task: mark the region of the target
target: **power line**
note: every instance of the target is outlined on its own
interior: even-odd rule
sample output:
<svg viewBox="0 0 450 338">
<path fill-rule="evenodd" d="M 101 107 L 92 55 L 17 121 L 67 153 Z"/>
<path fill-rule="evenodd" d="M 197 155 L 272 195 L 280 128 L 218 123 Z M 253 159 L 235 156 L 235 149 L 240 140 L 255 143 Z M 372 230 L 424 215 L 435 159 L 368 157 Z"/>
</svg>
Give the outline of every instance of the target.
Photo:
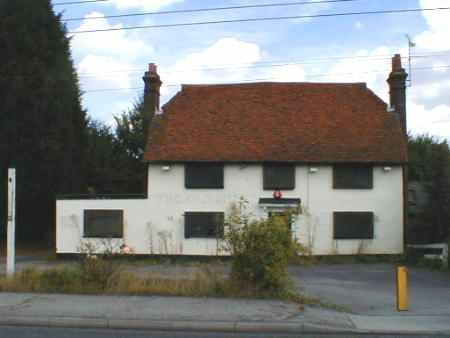
<svg viewBox="0 0 450 338">
<path fill-rule="evenodd" d="M 391 58 L 392 54 L 378 54 L 374 55 L 362 55 L 325 57 L 291 60 L 281 60 L 265 61 L 249 62 L 230 64 L 223 64 L 212 67 L 208 66 L 200 67 L 184 68 L 166 72 L 162 71 L 161 74 L 166 77 L 175 74 L 192 71 L 210 71 L 229 70 L 255 68 L 273 68 L 294 65 L 325 64 L 341 60 L 353 60 L 356 62 L 378 62 L 392 59 Z M 130 69 L 114 70 L 106 72 L 77 72 L 79 78 L 84 78 L 97 77 L 103 75 L 122 73 L 128 73 L 143 72 L 148 71 L 145 69 L 138 68 L 134 69 Z M 450 51 L 437 51 L 433 52 L 424 52 L 420 54 L 411 55 L 411 58 L 429 58 L 449 55 Z M 25 77 L 24 75 L 16 74 L 15 77 Z M 402 57 L 402 59 L 406 59 L 409 57 Z M 0 74 L 0 76 L 4 76 L 4 74 Z M 436 69 L 436 67 L 431 68 Z"/>
<path fill-rule="evenodd" d="M 323 58 L 315 58 L 299 60 L 293 60 L 263 61 L 251 63 L 242 63 L 223 65 L 217 65 L 217 67 L 203 67 L 185 68 L 168 72 L 160 72 L 166 76 L 173 74 L 192 71 L 216 71 L 233 69 L 264 68 L 280 67 L 292 65 L 300 65 L 317 64 L 328 63 L 339 60 L 350 60 L 370 62 L 390 60 L 392 55 L 390 54 L 378 54 L 380 55 L 354 56 L 342 56 Z M 120 73 L 129 73 L 144 72 L 144 69 L 115 70 L 106 72 L 90 73 L 78 73 L 79 77 L 82 78 L 95 77 L 99 75 L 115 74 Z M 411 55 L 411 58 L 427 58 L 442 55 L 435 52 L 430 53 L 424 53 L 421 55 Z M 403 59 L 407 59 L 407 57 L 403 57 Z"/>
<path fill-rule="evenodd" d="M 450 7 L 438 7 L 434 8 L 426 8 L 404 9 L 390 10 L 368 11 L 355 12 L 333 13 L 309 15 L 287 16 L 266 17 L 256 18 L 234 19 L 227 20 L 209 21 L 188 22 L 184 23 L 163 24 L 151 25 L 133 26 L 103 29 L 98 29 L 75 31 L 68 32 L 71 34 L 77 34 L 101 32 L 143 29 L 163 28 L 192 26 L 203 25 L 217 24 L 232 23 L 247 22 L 270 21 L 289 20 L 298 19 L 304 19 L 347 16 L 366 15 L 389 14 L 409 13 L 444 10 L 449 10 Z"/>
<path fill-rule="evenodd" d="M 73 5 L 84 4 L 100 2 L 106 2 L 111 0 L 85 0 L 83 1 L 75 1 L 65 2 L 53 3 L 54 6 Z"/>
<path fill-rule="evenodd" d="M 161 74 L 170 75 L 176 73 L 180 73 L 192 71 L 216 71 L 234 69 L 261 68 L 281 67 L 285 66 L 294 65 L 319 64 L 324 63 L 328 63 L 334 60 L 339 59 L 347 59 L 360 58 L 356 56 L 355 57 L 341 58 L 332 58 L 328 61 L 305 62 L 297 61 L 272 61 L 249 63 L 240 63 L 227 65 L 223 65 L 216 67 L 203 67 L 185 68 L 169 72 L 161 72 Z M 79 76 L 84 78 L 87 77 L 94 77 L 98 75 L 112 74 L 121 73 L 127 73 L 144 72 L 144 69 L 138 68 L 140 69 L 119 70 L 107 72 L 95 73 L 79 73 Z M 381 61 L 390 59 L 390 57 L 385 57 L 381 58 L 374 58 L 370 60 L 363 60 L 366 61 Z"/>
<path fill-rule="evenodd" d="M 78 21 L 88 20 L 105 19 L 115 18 L 132 17 L 141 16 L 174 14 L 219 11 L 229 10 L 244 9 L 258 8 L 281 7 L 296 6 L 318 4 L 351 2 L 360 1 L 362 0 L 323 0 L 319 1 L 303 1 L 291 2 L 269 3 L 264 4 L 242 5 L 237 6 L 215 7 L 206 8 L 188 9 L 175 10 L 159 11 L 136 13 L 102 16 L 83 17 L 62 19 L 63 22 Z"/>
<path fill-rule="evenodd" d="M 320 73 L 312 74 L 305 76 L 308 78 L 324 77 L 328 76 L 333 77 L 333 76 L 352 75 L 366 74 L 383 73 L 388 73 L 391 69 L 385 69 L 381 70 L 362 72 L 357 72 L 335 73 Z M 141 86 L 136 87 L 120 88 L 114 88 L 96 89 L 81 91 L 84 93 L 82 94 L 89 93 L 107 92 L 122 91 L 141 90 L 145 87 Z M 228 84 L 241 83 L 263 81 L 273 81 L 280 80 L 280 78 L 274 77 L 268 78 L 260 78 L 246 79 L 229 82 L 223 83 L 220 84 Z M 445 65 L 441 66 L 435 67 L 430 66 L 426 67 L 415 67 L 411 70 L 419 70 L 417 71 L 436 69 L 450 69 L 450 65 Z M 182 85 L 181 83 L 174 83 L 170 84 L 164 85 L 161 87 L 174 87 Z M 217 83 L 205 83 L 204 85 L 212 84 L 212 85 Z"/>
</svg>

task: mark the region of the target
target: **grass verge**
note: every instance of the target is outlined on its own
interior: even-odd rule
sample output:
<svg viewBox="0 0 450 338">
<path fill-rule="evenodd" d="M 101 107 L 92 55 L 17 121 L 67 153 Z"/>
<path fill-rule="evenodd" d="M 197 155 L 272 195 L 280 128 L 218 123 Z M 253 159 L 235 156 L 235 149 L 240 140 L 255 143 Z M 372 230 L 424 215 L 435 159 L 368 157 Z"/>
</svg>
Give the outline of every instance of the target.
<svg viewBox="0 0 450 338">
<path fill-rule="evenodd" d="M 272 293 L 236 283 L 223 274 L 214 271 L 206 266 L 201 266 L 196 271 L 181 277 L 169 277 L 156 274 L 150 274 L 143 276 L 124 270 L 114 262 L 105 262 L 101 260 L 68 267 L 61 267 L 42 271 L 32 268 L 27 268 L 17 273 L 12 277 L 0 276 L 0 292 L 26 292 L 49 293 L 84 294 L 109 295 L 118 294 L 149 296 L 151 295 L 170 296 L 203 297 L 247 298 L 254 299 L 280 299 L 297 303 L 302 305 L 304 297 L 292 291 Z"/>
</svg>

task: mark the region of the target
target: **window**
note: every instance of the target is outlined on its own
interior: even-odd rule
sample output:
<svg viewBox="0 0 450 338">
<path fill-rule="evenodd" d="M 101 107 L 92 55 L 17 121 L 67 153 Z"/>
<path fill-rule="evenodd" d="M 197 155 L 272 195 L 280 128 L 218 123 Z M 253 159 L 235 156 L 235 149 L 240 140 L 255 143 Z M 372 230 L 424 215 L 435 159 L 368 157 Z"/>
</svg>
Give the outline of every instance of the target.
<svg viewBox="0 0 450 338">
<path fill-rule="evenodd" d="M 123 238 L 123 210 L 84 210 L 84 237 L 107 238 Z"/>
<path fill-rule="evenodd" d="M 213 163 L 189 163 L 185 165 L 185 187 L 193 189 L 197 188 L 214 189 L 222 189 L 224 186 L 224 169 L 223 164 Z"/>
<path fill-rule="evenodd" d="M 368 165 L 335 165 L 333 168 L 333 189 L 373 189 L 373 171 L 372 166 Z"/>
<path fill-rule="evenodd" d="M 224 229 L 224 212 L 185 212 L 185 238 L 222 238 Z"/>
<path fill-rule="evenodd" d="M 373 216 L 373 212 L 334 212 L 334 239 L 373 239 L 374 235 Z"/>
<path fill-rule="evenodd" d="M 291 164 L 265 164 L 263 168 L 263 186 L 264 190 L 291 190 L 295 189 L 295 165 Z"/>
</svg>

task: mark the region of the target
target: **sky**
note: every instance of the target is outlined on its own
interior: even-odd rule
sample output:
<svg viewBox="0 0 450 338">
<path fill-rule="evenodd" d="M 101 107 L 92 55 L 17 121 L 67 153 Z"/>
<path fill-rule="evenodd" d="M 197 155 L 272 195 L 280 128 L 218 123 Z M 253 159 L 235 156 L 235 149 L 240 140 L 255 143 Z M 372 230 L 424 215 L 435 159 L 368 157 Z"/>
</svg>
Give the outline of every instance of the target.
<svg viewBox="0 0 450 338">
<path fill-rule="evenodd" d="M 345 16 L 192 26 L 156 28 L 89 33 L 75 33 L 79 31 L 136 26 L 265 17 L 315 15 L 320 14 L 401 9 L 450 7 L 450 0 L 358 0 L 285 6 L 188 13 L 149 15 L 114 18 L 104 18 L 111 15 L 274 3 L 284 2 L 280 0 L 117 0 L 71 5 L 55 5 L 70 0 L 53 0 L 55 13 L 62 13 L 62 20 L 77 18 L 81 20 L 65 22 L 71 39 L 72 56 L 79 75 L 84 105 L 90 116 L 112 125 L 115 116 L 132 107 L 143 92 L 142 77 L 150 62 L 157 64 L 163 85 L 161 92 L 162 103 L 166 102 L 179 90 L 182 83 L 221 83 L 263 81 L 308 82 L 363 82 L 387 103 L 388 87 L 386 82 L 391 66 L 390 57 L 397 52 L 402 55 L 404 68 L 409 71 L 407 33 L 416 46 L 411 50 L 411 85 L 407 90 L 407 114 L 409 132 L 416 135 L 425 133 L 441 138 L 450 138 L 450 10 L 429 11 L 395 14 Z"/>
</svg>

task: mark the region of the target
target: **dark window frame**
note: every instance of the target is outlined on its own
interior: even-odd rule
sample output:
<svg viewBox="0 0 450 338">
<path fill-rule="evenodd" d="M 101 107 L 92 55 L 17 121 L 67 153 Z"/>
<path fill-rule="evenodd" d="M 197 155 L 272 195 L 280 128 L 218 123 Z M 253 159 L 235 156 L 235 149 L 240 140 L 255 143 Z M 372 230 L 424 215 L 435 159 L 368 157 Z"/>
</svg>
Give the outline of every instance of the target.
<svg viewBox="0 0 450 338">
<path fill-rule="evenodd" d="M 292 163 L 263 163 L 263 190 L 295 190 L 296 184 L 296 165 Z M 289 173 L 290 177 L 284 178 L 286 181 L 282 183 L 279 182 L 275 183 L 271 181 L 275 178 L 271 177 L 276 169 L 287 170 L 291 171 Z M 280 180 L 279 178 L 276 180 Z"/>
<path fill-rule="evenodd" d="M 185 189 L 224 189 L 224 164 L 217 162 L 189 162 L 184 164 L 184 171 Z M 202 170 L 206 170 L 209 168 L 213 170 L 217 170 L 218 177 L 214 178 L 209 178 L 212 182 L 194 182 L 200 178 L 194 174 L 200 174 L 194 171 Z M 213 182 L 215 180 L 218 182 Z"/>
<path fill-rule="evenodd" d="M 83 209 L 83 238 L 123 238 L 124 230 L 124 214 L 123 209 Z M 116 226 L 120 227 L 120 231 L 115 232 L 113 231 L 109 234 L 98 232 L 96 232 L 88 227 L 94 225 L 89 225 L 89 221 L 93 221 L 89 218 L 95 217 L 99 217 L 99 215 L 93 216 L 95 215 L 88 215 L 96 213 L 119 213 L 120 224 Z"/>
<path fill-rule="evenodd" d="M 362 212 L 360 211 L 357 212 L 353 211 L 341 211 L 337 212 L 333 212 L 333 240 L 369 240 L 374 239 L 374 213 L 367 211 Z M 367 228 L 361 228 L 362 226 L 355 223 L 360 221 L 368 221 Z M 348 218 L 353 216 L 360 219 L 349 221 Z M 345 217 L 350 224 L 345 225 Z M 343 228 L 339 229 L 340 227 L 344 227 L 347 226 L 347 229 Z M 359 227 L 358 232 L 354 230 Z M 355 222 L 352 225 L 351 222 Z"/>
<path fill-rule="evenodd" d="M 210 211 L 206 212 L 184 212 L 184 238 L 187 239 L 222 239 L 224 236 L 224 221 L 225 217 L 224 212 L 216 211 Z M 207 229 L 203 229 L 204 232 L 195 229 L 194 224 L 189 223 L 195 221 L 189 217 L 198 217 L 200 216 L 211 217 L 215 217 L 219 216 L 220 220 L 220 224 L 216 224 Z M 199 222 L 205 222 L 204 221 Z"/>
<path fill-rule="evenodd" d="M 373 165 L 363 164 L 334 164 L 333 167 L 333 189 L 342 190 L 348 189 L 355 190 L 368 190 L 373 189 L 374 184 L 373 183 Z M 368 176 L 360 179 L 361 180 L 363 179 L 367 181 L 365 182 L 358 181 L 354 179 L 358 175 L 357 170 L 366 170 L 365 174 Z M 361 172 L 358 174 L 361 175 Z"/>
</svg>

